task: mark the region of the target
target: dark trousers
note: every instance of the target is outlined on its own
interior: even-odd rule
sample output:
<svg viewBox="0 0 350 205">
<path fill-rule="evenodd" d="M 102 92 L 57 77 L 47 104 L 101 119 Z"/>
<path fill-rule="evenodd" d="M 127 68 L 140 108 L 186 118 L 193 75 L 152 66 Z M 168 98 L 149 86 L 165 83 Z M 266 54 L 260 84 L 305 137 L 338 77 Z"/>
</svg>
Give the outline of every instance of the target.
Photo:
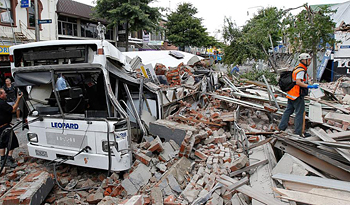
<svg viewBox="0 0 350 205">
<path fill-rule="evenodd" d="M 278 127 L 281 130 L 285 130 L 288 126 L 289 117 L 295 112 L 294 127 L 295 125 L 295 134 L 301 135 L 302 133 L 304 118 L 305 107 L 304 96 L 301 96 L 296 99 L 297 100 L 292 100 L 288 99 L 288 102 L 287 107 L 284 113 L 283 113 L 281 121 Z"/>
<path fill-rule="evenodd" d="M 3 149 L 8 148 L 8 143 L 10 139 L 11 134 L 12 132 L 12 139 L 11 146 L 9 150 L 13 150 L 18 147 L 19 147 L 19 143 L 17 138 L 13 130 L 10 131 L 5 133 L 3 132 L 7 129 L 5 128 L 11 128 L 10 124 L 5 126 L 0 128 L 0 138 L 1 136 L 0 143 L 0 149 Z"/>
</svg>

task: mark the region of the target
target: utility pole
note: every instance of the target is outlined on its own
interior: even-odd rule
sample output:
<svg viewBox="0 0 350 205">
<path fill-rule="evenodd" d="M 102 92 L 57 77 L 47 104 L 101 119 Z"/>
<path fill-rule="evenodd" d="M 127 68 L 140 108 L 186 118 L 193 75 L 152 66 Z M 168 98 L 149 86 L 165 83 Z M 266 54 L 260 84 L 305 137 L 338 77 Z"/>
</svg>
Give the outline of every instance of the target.
<svg viewBox="0 0 350 205">
<path fill-rule="evenodd" d="M 35 32 L 36 42 L 39 42 L 40 40 L 40 31 L 39 24 L 38 19 L 39 21 L 38 8 L 38 0 L 34 0 L 34 4 L 35 16 Z"/>
</svg>

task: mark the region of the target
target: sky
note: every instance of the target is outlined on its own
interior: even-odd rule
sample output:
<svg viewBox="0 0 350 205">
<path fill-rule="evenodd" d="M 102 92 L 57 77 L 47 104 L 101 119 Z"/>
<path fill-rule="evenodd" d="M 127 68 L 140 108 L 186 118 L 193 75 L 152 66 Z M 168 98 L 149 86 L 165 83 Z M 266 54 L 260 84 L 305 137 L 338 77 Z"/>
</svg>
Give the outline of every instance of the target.
<svg viewBox="0 0 350 205">
<path fill-rule="evenodd" d="M 296 8 L 306 3 L 310 5 L 321 4 L 330 4 L 346 2 L 346 0 L 289 0 L 285 1 L 281 0 L 156 0 L 156 2 L 151 4 L 151 6 L 156 6 L 170 8 L 171 11 L 175 11 L 178 5 L 182 3 L 190 3 L 197 8 L 198 12 L 196 16 L 197 17 L 202 19 L 202 25 L 207 28 L 208 33 L 216 38 L 220 38 L 220 31 L 222 31 L 223 26 L 225 17 L 229 17 L 236 22 L 237 26 L 243 26 L 248 19 L 252 18 L 254 13 L 263 8 L 270 7 L 274 6 L 280 9 Z M 74 0 L 76 1 L 91 5 L 93 5 L 92 0 Z"/>
</svg>

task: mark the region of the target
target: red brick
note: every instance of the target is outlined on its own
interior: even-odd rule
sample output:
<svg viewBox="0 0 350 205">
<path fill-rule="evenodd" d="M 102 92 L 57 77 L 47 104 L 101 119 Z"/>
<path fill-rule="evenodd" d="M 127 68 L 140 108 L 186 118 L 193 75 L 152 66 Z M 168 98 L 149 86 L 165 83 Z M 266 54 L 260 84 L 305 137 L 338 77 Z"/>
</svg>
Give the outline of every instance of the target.
<svg viewBox="0 0 350 205">
<path fill-rule="evenodd" d="M 216 137 L 215 136 L 214 141 L 217 145 L 217 143 L 222 143 L 226 142 L 226 136 L 218 136 L 220 137 Z"/>
<path fill-rule="evenodd" d="M 40 171 L 36 171 L 38 172 L 32 173 L 23 178 L 20 182 L 15 185 L 13 184 L 11 189 L 3 195 L 2 202 L 3 205 L 12 204 L 31 204 L 32 198 L 33 197 L 38 195 L 35 194 L 39 191 L 42 191 L 42 189 L 51 189 L 53 186 L 53 181 L 50 177 L 50 175 L 46 172 Z M 20 202 L 20 197 L 24 195 L 26 192 L 26 196 L 24 200 Z M 40 200 L 40 204 L 44 200 L 46 196 Z M 11 186 L 11 183 L 7 181 L 6 184 Z M 37 186 L 37 184 L 39 184 L 42 186 Z M 36 182 L 37 183 L 32 183 L 32 182 Z"/>
<path fill-rule="evenodd" d="M 144 164 L 148 166 L 151 160 L 151 158 L 146 155 L 142 153 L 135 153 L 135 157 Z"/>
<path fill-rule="evenodd" d="M 278 108 L 277 108 L 266 103 L 264 105 L 264 109 L 270 112 L 274 113 L 278 111 Z"/>
<path fill-rule="evenodd" d="M 343 130 L 347 130 L 350 124 L 350 123 L 346 121 L 342 121 L 342 126 L 343 124 L 342 128 Z"/>
<path fill-rule="evenodd" d="M 182 142 L 179 152 L 182 153 L 184 153 L 186 145 L 186 143 L 184 142 Z"/>
<path fill-rule="evenodd" d="M 234 161 L 233 162 L 231 165 L 230 169 L 232 172 L 240 169 L 246 166 L 248 162 L 248 159 L 246 155 L 241 155 L 239 158 Z"/>
<path fill-rule="evenodd" d="M 260 141 L 258 140 L 260 140 L 258 136 L 252 136 L 248 138 L 248 141 L 251 143 L 255 143 Z"/>
<path fill-rule="evenodd" d="M 153 140 L 150 144 L 151 144 L 149 148 L 148 149 L 149 151 L 154 152 L 156 151 L 161 152 L 163 151 L 162 143 L 159 137 L 155 137 L 157 138 Z"/>
<path fill-rule="evenodd" d="M 114 197 L 119 196 L 122 192 L 124 188 L 120 185 L 116 187 L 115 187 L 111 193 L 110 192 L 110 196 Z"/>
<path fill-rule="evenodd" d="M 98 177 L 98 179 L 102 182 L 105 178 L 106 180 L 106 175 L 102 174 L 101 173 Z"/>
<path fill-rule="evenodd" d="M 224 157 L 223 160 L 224 163 L 229 162 L 229 163 L 233 160 L 229 157 Z"/>
<path fill-rule="evenodd" d="M 220 114 L 216 112 L 212 114 L 211 117 L 213 119 L 217 118 L 221 115 Z"/>
<path fill-rule="evenodd" d="M 209 157 L 207 155 L 202 152 L 198 150 L 195 151 L 195 156 L 196 156 L 202 160 L 205 160 Z"/>
<path fill-rule="evenodd" d="M 175 197 L 172 195 L 170 195 L 164 199 L 164 203 L 169 202 L 174 202 L 175 201 Z"/>
<path fill-rule="evenodd" d="M 212 136 L 213 135 L 213 131 L 212 130 L 208 130 L 208 132 L 207 130 L 208 136 Z"/>
</svg>

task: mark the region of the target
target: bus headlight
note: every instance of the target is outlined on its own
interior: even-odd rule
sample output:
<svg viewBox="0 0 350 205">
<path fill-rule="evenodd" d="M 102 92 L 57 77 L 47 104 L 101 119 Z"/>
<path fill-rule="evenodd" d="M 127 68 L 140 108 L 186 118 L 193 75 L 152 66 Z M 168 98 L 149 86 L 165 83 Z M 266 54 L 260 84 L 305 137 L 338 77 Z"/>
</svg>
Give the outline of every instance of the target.
<svg viewBox="0 0 350 205">
<path fill-rule="evenodd" d="M 38 141 L 38 137 L 36 133 L 27 133 L 27 137 L 29 142 L 33 142 L 37 143 Z"/>
<path fill-rule="evenodd" d="M 108 141 L 102 141 L 102 149 L 104 152 L 108 152 Z M 110 141 L 110 146 L 116 146 L 117 151 L 118 149 L 118 148 L 115 143 L 114 141 Z"/>
</svg>

